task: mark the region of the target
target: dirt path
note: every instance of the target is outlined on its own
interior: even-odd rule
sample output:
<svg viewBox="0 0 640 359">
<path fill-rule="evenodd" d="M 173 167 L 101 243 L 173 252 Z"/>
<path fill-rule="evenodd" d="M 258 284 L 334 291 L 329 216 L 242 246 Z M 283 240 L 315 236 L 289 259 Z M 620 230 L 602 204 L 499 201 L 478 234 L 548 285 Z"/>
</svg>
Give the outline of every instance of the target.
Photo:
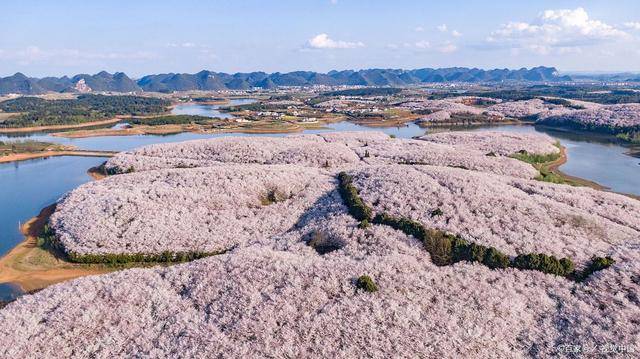
<svg viewBox="0 0 640 359">
<path fill-rule="evenodd" d="M 64 130 L 97 126 L 112 124 L 116 123 L 123 120 L 127 118 L 127 116 L 120 116 L 104 120 L 81 123 L 81 124 L 58 125 L 40 126 L 29 127 L 11 128 L 0 128 L 0 133 L 15 133 L 32 132 L 47 131 Z"/>
<path fill-rule="evenodd" d="M 95 151 L 73 150 L 63 150 L 59 151 L 47 151 L 27 153 L 23 153 L 13 154 L 5 156 L 0 157 L 0 163 L 12 162 L 17 161 L 22 161 L 32 159 L 49 157 L 58 156 L 74 156 L 97 157 L 110 157 L 114 156 L 117 152 L 107 151 Z"/>
</svg>

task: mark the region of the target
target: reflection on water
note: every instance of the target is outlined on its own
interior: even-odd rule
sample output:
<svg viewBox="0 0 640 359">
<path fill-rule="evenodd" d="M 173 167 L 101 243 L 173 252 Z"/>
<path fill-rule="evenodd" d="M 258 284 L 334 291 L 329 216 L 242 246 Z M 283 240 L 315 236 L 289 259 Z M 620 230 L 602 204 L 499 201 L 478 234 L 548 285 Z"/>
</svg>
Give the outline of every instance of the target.
<svg viewBox="0 0 640 359">
<path fill-rule="evenodd" d="M 175 115 L 186 115 L 201 116 L 226 119 L 234 118 L 231 114 L 222 112 L 219 110 L 221 107 L 236 106 L 254 103 L 256 99 L 235 99 L 228 102 L 230 103 L 223 105 L 217 105 L 194 103 L 187 103 L 178 105 L 172 109 L 171 113 Z"/>
</svg>

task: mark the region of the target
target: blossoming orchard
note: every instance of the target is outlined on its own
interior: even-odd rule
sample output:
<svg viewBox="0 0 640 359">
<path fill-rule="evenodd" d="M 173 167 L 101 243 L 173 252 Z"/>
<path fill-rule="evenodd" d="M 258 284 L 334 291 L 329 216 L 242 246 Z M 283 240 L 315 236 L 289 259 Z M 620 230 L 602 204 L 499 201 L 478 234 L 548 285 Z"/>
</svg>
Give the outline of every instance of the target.
<svg viewBox="0 0 640 359">
<path fill-rule="evenodd" d="M 640 202 L 619 194 L 540 181 L 538 169 L 512 155 L 559 156 L 560 149 L 550 136 L 478 132 L 436 133 L 412 140 L 392 138 L 377 132 L 328 133 L 270 138 L 231 137 L 148 146 L 116 155 L 103 166 L 110 177 L 80 186 L 60 200 L 50 222 L 54 239 L 65 253 L 88 260 L 120 255 L 157 256 L 163 253 L 201 253 L 203 258 L 179 265 L 132 269 L 69 281 L 18 299 L 0 312 L 0 353 L 5 357 L 97 356 L 206 357 L 378 357 L 381 353 L 401 357 L 517 357 L 529 354 L 552 356 L 556 347 L 602 343 L 631 347 L 638 344 L 640 309 Z M 493 267 L 468 259 L 439 266 L 414 231 L 418 230 L 458 238 L 471 248 L 490 249 L 505 256 L 505 266 Z M 510 265 L 517 257 L 534 253 L 542 258 L 566 258 L 583 279 Z M 624 106 L 605 105 L 560 115 L 567 121 L 591 122 L 589 113 L 610 110 L 627 125 L 637 125 L 638 118 L 627 117 Z M 491 110 L 521 116 L 544 110 L 536 100 L 512 105 L 497 102 Z M 354 218 L 354 205 L 365 209 L 363 218 Z M 413 229 L 395 229 L 389 218 Z M 593 258 L 607 258 L 606 265 L 596 266 Z M 338 173 L 348 176 L 348 184 L 339 184 Z M 447 110 L 468 105 L 451 101 Z M 384 213 L 388 223 L 373 218 Z"/>
</svg>

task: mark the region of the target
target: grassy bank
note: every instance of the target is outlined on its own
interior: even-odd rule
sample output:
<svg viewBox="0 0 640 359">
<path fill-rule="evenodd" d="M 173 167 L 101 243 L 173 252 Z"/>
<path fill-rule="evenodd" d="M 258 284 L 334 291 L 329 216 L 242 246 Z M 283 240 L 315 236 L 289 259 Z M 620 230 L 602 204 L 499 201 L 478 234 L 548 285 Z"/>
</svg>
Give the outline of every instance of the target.
<svg viewBox="0 0 640 359">
<path fill-rule="evenodd" d="M 40 289 L 56 283 L 83 276 L 110 272 L 117 269 L 113 267 L 77 265 L 64 261 L 53 253 L 38 245 L 38 238 L 42 233 L 50 215 L 55 211 L 55 204 L 45 208 L 35 217 L 21 227 L 25 240 L 0 259 L 0 283 L 10 282 L 17 285 L 23 290 L 27 292 Z"/>
<path fill-rule="evenodd" d="M 566 148 L 558 142 L 555 145 L 559 148 L 559 152 L 547 154 L 531 154 L 524 152 L 519 152 L 510 156 L 511 157 L 530 164 L 537 169 L 540 173 L 535 179 L 541 181 L 559 184 L 566 184 L 574 186 L 581 186 L 590 187 L 599 190 L 606 190 L 607 188 L 595 182 L 580 178 L 568 175 L 563 172 L 558 168 L 567 162 L 567 157 Z"/>
</svg>

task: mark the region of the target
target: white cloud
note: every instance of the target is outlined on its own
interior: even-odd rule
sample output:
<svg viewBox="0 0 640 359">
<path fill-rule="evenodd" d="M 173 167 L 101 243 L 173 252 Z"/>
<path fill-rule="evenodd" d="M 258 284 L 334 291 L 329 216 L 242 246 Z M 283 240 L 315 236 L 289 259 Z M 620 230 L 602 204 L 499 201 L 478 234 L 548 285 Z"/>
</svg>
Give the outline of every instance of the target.
<svg viewBox="0 0 640 359">
<path fill-rule="evenodd" d="M 207 47 L 203 45 L 199 45 L 191 42 L 186 42 L 182 43 L 170 43 L 166 44 L 166 47 L 173 48 L 188 48 L 205 47 Z"/>
<path fill-rule="evenodd" d="M 449 34 L 454 37 L 459 37 L 463 35 L 458 31 L 454 29 L 449 30 L 449 27 L 445 24 L 441 24 L 436 27 L 436 29 L 440 32 L 444 33 Z"/>
<path fill-rule="evenodd" d="M 360 47 L 364 47 L 364 44 L 361 42 L 350 42 L 339 40 L 334 40 L 330 38 L 327 34 L 321 33 L 308 40 L 307 45 L 308 47 L 316 49 L 347 49 Z"/>
<path fill-rule="evenodd" d="M 404 48 L 422 52 L 425 51 L 431 52 L 450 53 L 454 52 L 458 50 L 458 46 L 450 41 L 446 41 L 438 44 L 433 44 L 427 40 L 423 40 L 412 43 L 405 43 L 402 45 Z M 399 47 L 395 46 L 394 49 Z"/>
<path fill-rule="evenodd" d="M 14 61 L 21 65 L 28 65 L 34 63 L 58 63 L 70 65 L 82 63 L 85 63 L 91 60 L 117 60 L 121 59 L 136 60 L 150 60 L 158 57 L 153 53 L 144 51 L 124 52 L 99 52 L 85 51 L 77 49 L 42 49 L 36 46 L 29 46 L 23 49 L 19 49 L 12 51 L 5 50 L 0 52 L 0 59 Z"/>
<path fill-rule="evenodd" d="M 422 40 L 424 41 L 419 41 L 415 43 L 414 44 L 415 47 L 419 49 L 427 49 L 431 47 L 431 45 L 429 41 Z"/>
<path fill-rule="evenodd" d="M 629 29 L 636 30 L 640 30 L 640 22 L 625 22 L 623 26 Z"/>
<path fill-rule="evenodd" d="M 424 27 L 420 26 L 418 26 L 414 28 L 414 31 L 417 32 L 423 32 L 425 30 Z"/>
<path fill-rule="evenodd" d="M 442 53 L 451 53 L 457 51 L 458 47 L 454 44 L 450 43 L 445 43 L 438 48 L 438 51 Z"/>
<path fill-rule="evenodd" d="M 553 49 L 560 49 L 566 54 L 568 48 L 576 48 L 630 38 L 629 34 L 615 27 L 598 20 L 591 19 L 583 8 L 572 9 L 547 10 L 540 14 L 536 20 L 530 23 L 515 21 L 504 24 L 497 30 L 492 32 L 486 41 L 511 47 L 527 49 L 540 54 L 548 54 Z"/>
<path fill-rule="evenodd" d="M 216 53 L 212 50 L 208 48 L 205 48 L 200 50 L 200 58 L 207 59 L 217 59 L 218 57 Z"/>
<path fill-rule="evenodd" d="M 334 5 L 338 3 L 338 0 L 330 0 L 330 3 Z"/>
</svg>

